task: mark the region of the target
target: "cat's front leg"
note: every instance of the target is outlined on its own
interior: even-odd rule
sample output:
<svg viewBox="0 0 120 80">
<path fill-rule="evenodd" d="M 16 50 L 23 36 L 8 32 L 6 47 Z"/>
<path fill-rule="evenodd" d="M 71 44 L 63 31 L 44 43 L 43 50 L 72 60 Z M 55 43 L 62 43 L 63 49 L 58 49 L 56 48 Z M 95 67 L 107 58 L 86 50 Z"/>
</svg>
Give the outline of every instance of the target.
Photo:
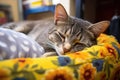
<svg viewBox="0 0 120 80">
<path fill-rule="evenodd" d="M 19 32 L 25 33 L 25 34 L 29 33 L 32 29 L 33 27 L 26 25 L 23 25 L 16 27 L 12 30 Z"/>
<path fill-rule="evenodd" d="M 45 57 L 52 56 L 56 56 L 56 52 L 48 52 L 44 53 L 41 57 Z"/>
<path fill-rule="evenodd" d="M 1 26 L 3 28 L 11 29 L 15 31 L 20 32 L 27 34 L 28 33 L 32 30 L 34 26 L 34 22 L 33 21 L 29 22 L 30 21 L 26 22 L 28 21 L 22 21 L 24 22 L 20 22 L 16 23 L 16 22 L 7 23 Z"/>
</svg>

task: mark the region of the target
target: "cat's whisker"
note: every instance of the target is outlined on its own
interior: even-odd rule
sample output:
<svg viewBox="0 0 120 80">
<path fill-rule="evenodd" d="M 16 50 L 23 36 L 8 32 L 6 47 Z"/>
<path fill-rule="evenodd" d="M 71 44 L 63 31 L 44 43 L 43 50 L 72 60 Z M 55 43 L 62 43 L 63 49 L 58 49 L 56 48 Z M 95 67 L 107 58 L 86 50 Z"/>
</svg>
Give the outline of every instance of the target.
<svg viewBox="0 0 120 80">
<path fill-rule="evenodd" d="M 56 51 L 58 56 L 62 56 L 60 52 L 57 50 Z"/>
<path fill-rule="evenodd" d="M 60 52 L 58 51 L 57 47 L 55 47 L 53 43 L 49 41 L 48 42 L 47 44 L 53 48 L 53 50 L 54 48 L 58 56 L 62 56 Z"/>
</svg>

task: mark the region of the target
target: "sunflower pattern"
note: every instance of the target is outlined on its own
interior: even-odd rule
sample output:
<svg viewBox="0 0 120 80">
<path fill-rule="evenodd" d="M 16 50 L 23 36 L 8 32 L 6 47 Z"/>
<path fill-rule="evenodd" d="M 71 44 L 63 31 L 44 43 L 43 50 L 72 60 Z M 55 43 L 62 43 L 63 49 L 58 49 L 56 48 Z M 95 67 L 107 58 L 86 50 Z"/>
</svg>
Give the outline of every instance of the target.
<svg viewBox="0 0 120 80">
<path fill-rule="evenodd" d="M 60 66 L 60 68 L 46 71 L 45 75 L 44 80 L 74 80 L 74 75 L 70 72 L 72 71 L 65 69 L 67 68 L 61 68 Z"/>
<path fill-rule="evenodd" d="M 54 56 L 43 58 L 19 58 L 8 60 L 6 60 L 0 61 L 0 80 L 120 80 L 120 45 L 113 36 L 109 36 L 104 34 L 101 34 L 97 39 L 97 45 L 91 46 L 93 47 L 85 48 L 84 50 L 73 53 L 69 53 L 63 56 Z"/>
<path fill-rule="evenodd" d="M 119 63 L 115 65 L 115 69 L 111 71 L 113 72 L 112 73 L 110 77 L 111 77 L 110 80 L 120 80 L 120 63 Z"/>
<path fill-rule="evenodd" d="M 96 73 L 96 69 L 95 66 L 94 68 L 92 64 L 88 63 L 85 64 L 81 66 L 80 65 L 79 74 L 79 78 L 80 76 L 79 80 L 94 80 L 95 78 Z"/>
</svg>

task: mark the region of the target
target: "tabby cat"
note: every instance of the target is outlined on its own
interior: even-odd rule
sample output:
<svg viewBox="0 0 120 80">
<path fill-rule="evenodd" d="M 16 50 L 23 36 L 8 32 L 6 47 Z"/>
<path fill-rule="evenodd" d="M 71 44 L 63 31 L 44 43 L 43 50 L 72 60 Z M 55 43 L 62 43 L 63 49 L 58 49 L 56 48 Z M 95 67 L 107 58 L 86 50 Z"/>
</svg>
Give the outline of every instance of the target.
<svg viewBox="0 0 120 80">
<path fill-rule="evenodd" d="M 68 15 L 65 9 L 61 4 L 57 4 L 56 7 L 54 17 L 54 19 L 52 18 L 46 20 L 30 21 L 26 21 L 19 23 L 10 23 L 2 26 L 5 28 L 10 28 L 16 31 L 22 32 L 27 34 L 29 36 L 34 39 L 45 48 L 46 52 L 47 53 L 42 56 L 48 56 L 57 53 L 57 55 L 63 55 L 68 52 L 73 52 L 81 50 L 87 47 L 89 47 L 96 44 L 96 38 L 103 32 L 107 29 L 110 23 L 109 21 L 103 21 L 93 24 L 85 20 L 84 20 L 69 16 Z"/>
</svg>

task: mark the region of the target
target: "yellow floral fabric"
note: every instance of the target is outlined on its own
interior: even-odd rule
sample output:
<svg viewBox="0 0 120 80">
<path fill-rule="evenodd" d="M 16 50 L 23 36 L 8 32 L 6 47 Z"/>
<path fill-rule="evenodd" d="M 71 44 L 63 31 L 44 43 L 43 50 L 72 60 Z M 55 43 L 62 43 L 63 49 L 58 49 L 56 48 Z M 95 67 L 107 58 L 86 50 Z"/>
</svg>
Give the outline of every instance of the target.
<svg viewBox="0 0 120 80">
<path fill-rule="evenodd" d="M 109 36 L 104 34 L 101 34 L 97 39 L 97 45 L 91 46 L 93 47 L 85 48 L 84 50 L 73 53 L 69 53 L 63 56 L 54 56 L 43 58 L 19 58 L 8 60 L 6 60 L 0 61 L 0 80 L 120 80 L 120 61 L 119 63 L 120 57 L 120 46 L 119 44 L 113 36 Z"/>
</svg>

